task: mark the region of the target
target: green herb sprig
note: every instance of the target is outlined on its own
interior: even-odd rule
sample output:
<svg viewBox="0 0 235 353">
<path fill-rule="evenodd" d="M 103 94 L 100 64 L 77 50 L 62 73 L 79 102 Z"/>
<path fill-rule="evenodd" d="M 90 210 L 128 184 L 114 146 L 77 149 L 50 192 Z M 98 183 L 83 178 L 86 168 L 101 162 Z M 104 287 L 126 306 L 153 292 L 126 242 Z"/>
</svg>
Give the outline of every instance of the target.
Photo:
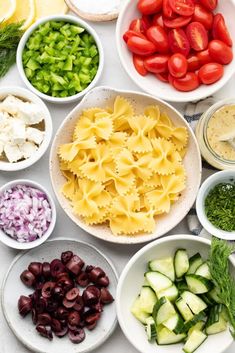
<svg viewBox="0 0 235 353">
<path fill-rule="evenodd" d="M 210 190 L 206 198 L 205 203 L 205 212 L 208 219 L 214 226 L 220 229 L 227 231 L 235 231 L 235 182 L 233 181 L 227 183 L 220 183 Z"/>
<path fill-rule="evenodd" d="M 229 243 L 223 240 L 213 237 L 212 240 L 209 258 L 209 265 L 212 278 L 215 285 L 219 290 L 219 296 L 222 302 L 226 307 L 228 312 L 229 318 L 232 328 L 232 334 L 235 340 L 235 280 L 231 275 L 229 269 L 229 257 L 235 250 L 235 246 L 230 245 Z"/>
<path fill-rule="evenodd" d="M 7 73 L 11 66 L 15 63 L 16 53 L 17 47 L 23 32 L 21 29 L 23 22 L 20 22 L 16 23 L 6 24 L 0 23 L 0 77 L 2 77 Z"/>
</svg>

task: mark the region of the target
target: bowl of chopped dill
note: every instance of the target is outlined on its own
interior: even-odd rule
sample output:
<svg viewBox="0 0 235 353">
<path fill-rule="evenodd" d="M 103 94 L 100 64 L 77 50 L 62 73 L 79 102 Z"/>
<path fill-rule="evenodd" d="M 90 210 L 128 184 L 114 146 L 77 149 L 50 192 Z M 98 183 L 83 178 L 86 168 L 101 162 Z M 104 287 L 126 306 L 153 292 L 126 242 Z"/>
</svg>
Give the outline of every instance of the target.
<svg viewBox="0 0 235 353">
<path fill-rule="evenodd" d="M 225 171 L 217 172 L 205 180 L 199 191 L 196 202 L 196 209 L 199 220 L 205 229 L 211 234 L 222 239 L 235 240 L 235 170 L 227 170 Z"/>
</svg>

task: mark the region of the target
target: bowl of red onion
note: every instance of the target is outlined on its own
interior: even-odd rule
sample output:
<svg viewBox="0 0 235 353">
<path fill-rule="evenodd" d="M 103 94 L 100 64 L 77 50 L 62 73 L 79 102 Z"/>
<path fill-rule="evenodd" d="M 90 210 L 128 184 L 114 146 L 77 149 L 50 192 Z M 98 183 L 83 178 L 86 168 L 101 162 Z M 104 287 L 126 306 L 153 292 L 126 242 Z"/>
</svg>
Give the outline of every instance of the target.
<svg viewBox="0 0 235 353">
<path fill-rule="evenodd" d="M 54 228 L 56 220 L 56 209 L 53 199 L 45 188 L 39 184 L 30 180 L 22 179 L 20 180 L 15 180 L 7 183 L 0 188 L 0 241 L 11 248 L 24 250 L 36 247 L 40 245 L 48 239 Z"/>
</svg>

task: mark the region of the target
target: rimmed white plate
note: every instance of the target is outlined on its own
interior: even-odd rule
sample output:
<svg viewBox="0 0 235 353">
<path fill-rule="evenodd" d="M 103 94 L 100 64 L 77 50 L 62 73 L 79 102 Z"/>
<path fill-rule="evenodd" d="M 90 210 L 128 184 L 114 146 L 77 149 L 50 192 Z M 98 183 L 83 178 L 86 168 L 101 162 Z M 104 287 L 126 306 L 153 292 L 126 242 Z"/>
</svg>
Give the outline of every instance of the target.
<svg viewBox="0 0 235 353">
<path fill-rule="evenodd" d="M 87 243 L 71 239 L 59 238 L 61 239 L 50 240 L 39 247 L 20 254 L 14 259 L 5 277 L 2 287 L 1 300 L 3 312 L 6 320 L 10 328 L 15 335 L 26 347 L 34 352 L 41 353 L 85 353 L 95 349 L 103 343 L 111 335 L 115 328 L 117 322 L 115 304 L 113 303 L 105 307 L 97 326 L 93 331 L 86 330 L 86 338 L 81 344 L 74 344 L 69 340 L 68 336 L 61 338 L 54 337 L 51 342 L 38 334 L 32 322 L 31 315 L 23 318 L 19 315 L 17 306 L 19 295 L 28 295 L 33 291 L 23 284 L 20 279 L 20 275 L 28 266 L 31 261 L 49 261 L 60 257 L 61 252 L 68 250 L 72 250 L 76 254 L 80 256 L 88 264 L 95 265 L 101 267 L 109 277 L 110 281 L 109 289 L 115 299 L 116 288 L 118 277 L 115 269 L 111 262 L 103 253 L 93 246 Z"/>
</svg>

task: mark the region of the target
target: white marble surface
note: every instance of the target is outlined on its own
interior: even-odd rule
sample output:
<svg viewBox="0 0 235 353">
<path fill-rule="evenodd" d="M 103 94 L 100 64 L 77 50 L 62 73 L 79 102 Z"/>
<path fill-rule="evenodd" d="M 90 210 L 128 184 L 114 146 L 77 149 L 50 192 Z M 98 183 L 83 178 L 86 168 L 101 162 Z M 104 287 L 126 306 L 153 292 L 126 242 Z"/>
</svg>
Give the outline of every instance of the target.
<svg viewBox="0 0 235 353">
<path fill-rule="evenodd" d="M 129 259 L 141 246 L 129 246 L 112 244 L 100 241 L 87 234 L 73 224 L 63 211 L 60 206 L 56 203 L 58 215 L 57 222 L 52 238 L 65 236 L 67 235 L 94 244 L 108 255 L 113 261 L 119 273 L 120 273 Z M 131 82 L 121 66 L 115 44 L 115 22 L 103 24 L 91 24 L 96 30 L 100 36 L 105 50 L 105 65 L 100 85 L 109 85 L 117 88 L 126 89 L 139 90 L 135 84 Z M 29 178 L 42 184 L 52 192 L 48 169 L 49 149 L 47 154 L 37 163 L 32 167 L 23 171 L 10 173 L 4 172 L 0 172 L 0 185 L 17 178 Z M 2 312 L 0 307 L 0 353 L 30 353 L 14 336 L 8 327 L 4 319 Z M 131 346 L 122 333 L 118 326 L 113 335 L 99 348 L 94 351 L 97 353 L 119 353 L 123 352 L 134 353 L 138 352 Z M 54 128 L 54 134 L 57 129 L 67 114 L 76 104 L 72 104 L 65 106 L 48 104 L 52 116 Z M 0 285 L 9 266 L 17 252 L 4 246 L 0 242 Z M 0 82 L 0 87 L 17 85 L 23 86 L 15 66 Z M 234 97 L 235 83 L 234 78 L 215 96 L 219 98 Z M 188 232 L 185 222 L 183 222 L 170 232 L 172 234 Z M 234 343 L 226 353 L 233 353 L 235 349 Z M 176 104 L 176 108 L 183 110 L 184 105 Z M 14 283 L 12 283 L 12 290 L 14 290 Z M 69 349 L 64 353 L 69 353 Z"/>
</svg>

